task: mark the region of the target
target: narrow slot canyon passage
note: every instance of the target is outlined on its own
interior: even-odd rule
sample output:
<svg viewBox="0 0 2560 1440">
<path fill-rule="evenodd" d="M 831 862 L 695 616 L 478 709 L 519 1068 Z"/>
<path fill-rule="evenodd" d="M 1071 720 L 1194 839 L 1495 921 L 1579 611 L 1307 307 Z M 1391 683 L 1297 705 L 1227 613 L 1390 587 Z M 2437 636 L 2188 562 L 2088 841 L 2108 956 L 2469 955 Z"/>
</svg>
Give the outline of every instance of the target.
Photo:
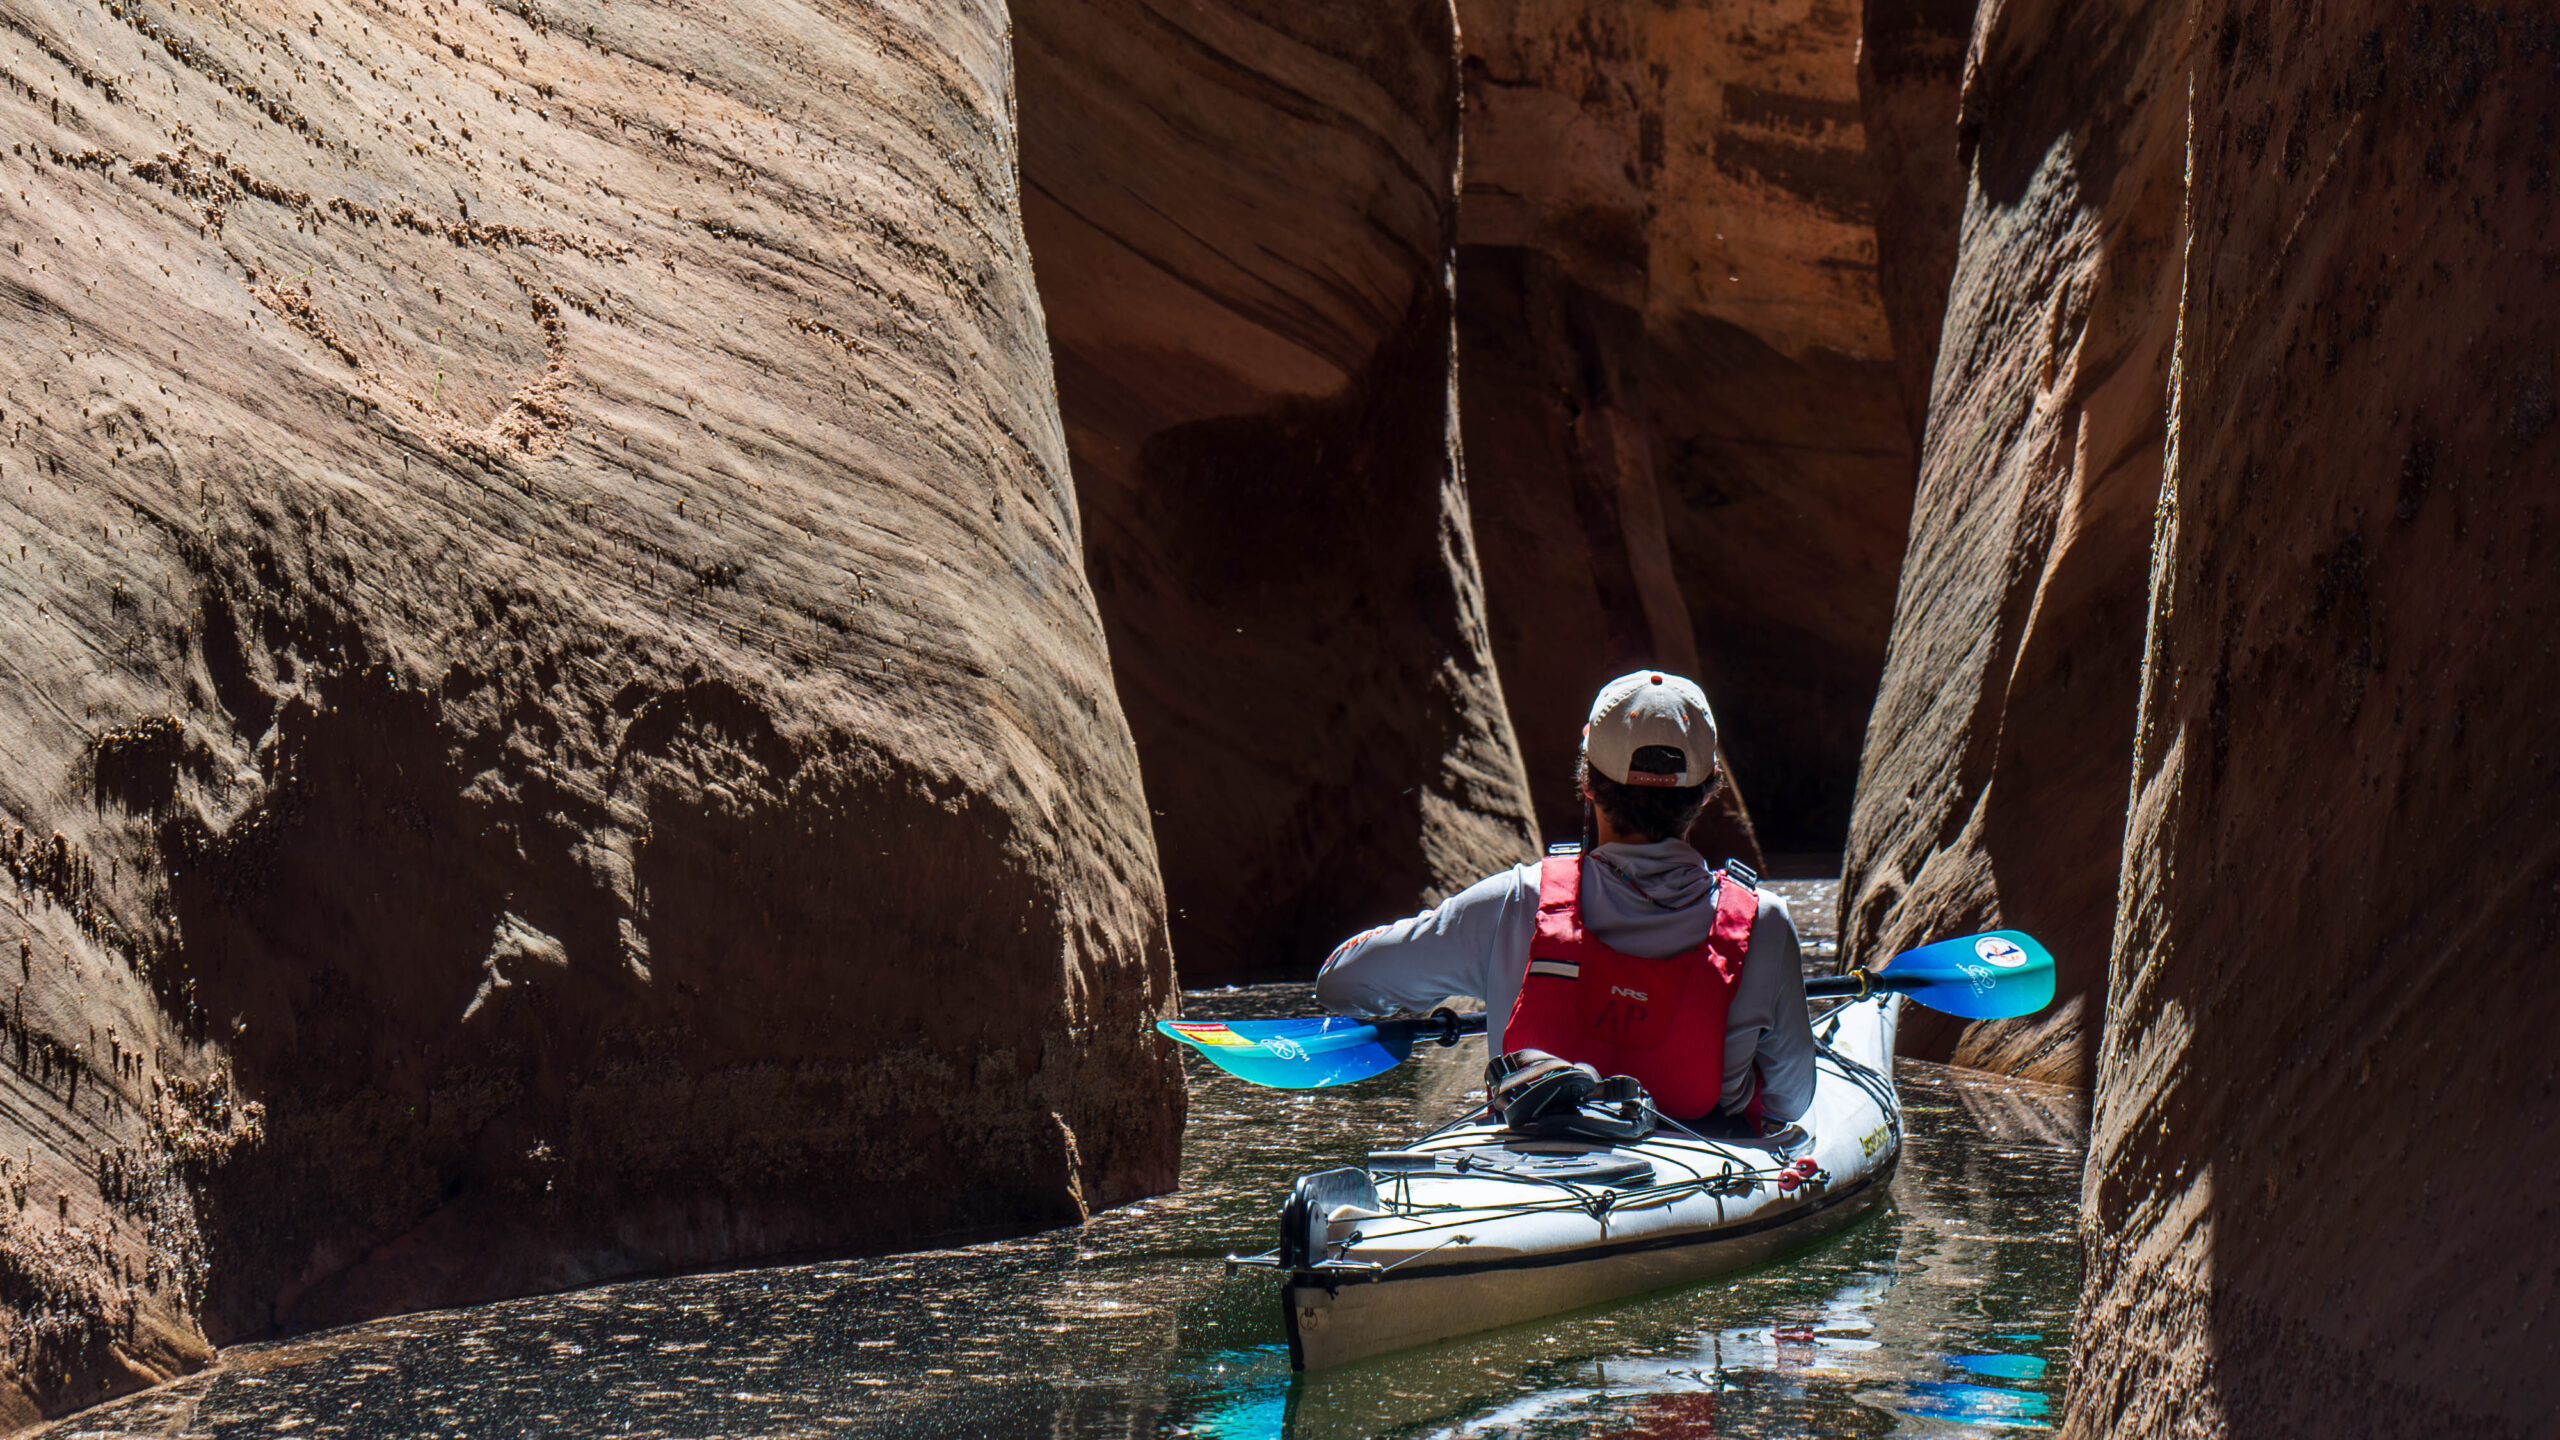
<svg viewBox="0 0 2560 1440">
<path fill-rule="evenodd" d="M 0 1434 L 1835 1435 L 2043 1427 L 2072 1437 L 2541 1435 L 2560 1405 L 2539 1194 L 2557 1171 L 2560 869 L 2553 473 L 2560 472 L 2560 24 L 2527 8 L 2382 4 L 1485 0 L 765 0 L 726 11 L 641 0 L 0 0 L 0 968 L 0 1355 Z M 1670 1129 L 1575 1151 L 1645 1150 L 1661 1181 L 1538 1179 L 1590 1244 L 1563 1259 L 1471 1217 L 1446 1254 L 1362 1261 L 1421 1220 L 1486 1085 L 1484 1045 L 1318 1026 L 1317 967 L 1355 935 L 1459 930 L 1457 897 L 1506 872 L 1536 895 L 1550 846 L 1607 839 L 1580 778 L 1595 690 L 1630 672 L 1695 680 L 1712 737 L 1617 786 L 1714 769 L 1678 860 L 1765 876 L 1721 955 L 1727 1004 L 1780 911 L 1802 944 L 1773 965 L 1817 990 L 1806 1109 L 1693 1140 L 1725 1170 L 1669 1179 Z M 1293 1370 L 1441 1267 L 1527 1318 Z M 1284 1067 L 1371 1045 L 1386 1068 L 1323 1090 L 1250 1086 L 1217 1045 Z M 1741 1270 L 1682 1269 L 1681 1204 Z M 1609 1261 L 1609 1304 L 1558 1278 Z M 1595 950 L 1588 993 L 1640 973 Z M 1772 1048 L 1732 1083 L 1769 1100 Z"/>
</svg>

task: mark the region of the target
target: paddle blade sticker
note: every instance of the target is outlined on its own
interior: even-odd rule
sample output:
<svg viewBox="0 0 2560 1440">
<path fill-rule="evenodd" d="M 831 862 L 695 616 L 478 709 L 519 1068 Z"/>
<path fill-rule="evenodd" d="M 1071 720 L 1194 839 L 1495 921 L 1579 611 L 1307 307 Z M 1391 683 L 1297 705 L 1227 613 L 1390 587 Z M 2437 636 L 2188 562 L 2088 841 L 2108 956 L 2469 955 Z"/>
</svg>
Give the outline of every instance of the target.
<svg viewBox="0 0 2560 1440">
<path fill-rule="evenodd" d="M 1373 1076 L 1401 1062 L 1411 1048 L 1410 1032 L 1382 1033 L 1378 1026 L 1341 1016 L 1255 1021 L 1158 1021 L 1160 1032 L 1193 1048 L 1220 1068 L 1254 1084 L 1275 1088 L 1317 1088 L 1348 1083 Z"/>
<path fill-rule="evenodd" d="M 1942 941 L 1903 952 L 1877 972 L 1877 981 L 1935 1009 L 1971 1019 L 2009 1018 L 2038 1013 L 2052 1002 L 2055 987 L 2052 956 L 2033 937 L 2016 930 L 2003 930 Z"/>
<path fill-rule="evenodd" d="M 1159 1030 L 1192 1046 L 1203 1048 L 1209 1047 L 1250 1048 L 1256 1043 L 1237 1034 L 1227 1023 L 1220 1022 L 1159 1021 Z"/>
</svg>

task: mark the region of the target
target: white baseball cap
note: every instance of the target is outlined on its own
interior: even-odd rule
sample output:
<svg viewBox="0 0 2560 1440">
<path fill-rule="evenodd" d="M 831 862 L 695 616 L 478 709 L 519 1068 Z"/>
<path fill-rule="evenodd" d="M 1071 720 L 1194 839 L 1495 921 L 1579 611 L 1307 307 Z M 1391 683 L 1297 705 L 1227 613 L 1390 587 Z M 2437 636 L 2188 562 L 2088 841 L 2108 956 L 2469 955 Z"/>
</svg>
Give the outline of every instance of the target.
<svg viewBox="0 0 2560 1440">
<path fill-rule="evenodd" d="M 1686 788 L 1705 784 L 1715 771 L 1716 730 L 1704 690 L 1691 680 L 1662 671 L 1638 671 L 1609 682 L 1597 695 L 1584 732 L 1584 753 L 1592 770 L 1619 784 Z M 1678 753 L 1681 768 L 1675 773 L 1633 768 L 1637 751 L 1657 745 Z"/>
</svg>

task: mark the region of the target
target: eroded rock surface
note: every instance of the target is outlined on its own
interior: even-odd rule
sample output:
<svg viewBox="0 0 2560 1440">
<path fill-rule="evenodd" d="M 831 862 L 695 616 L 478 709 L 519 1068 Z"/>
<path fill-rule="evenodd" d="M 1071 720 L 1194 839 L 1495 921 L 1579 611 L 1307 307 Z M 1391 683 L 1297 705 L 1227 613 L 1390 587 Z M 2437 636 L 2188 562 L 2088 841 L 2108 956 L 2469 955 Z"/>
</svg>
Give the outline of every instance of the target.
<svg viewBox="0 0 2560 1440">
<path fill-rule="evenodd" d="M 2560 97 L 2560 28 L 2510 13 L 2359 5 L 2312 14 L 2219 3 L 2198 8 L 2011 5 L 1985 14 L 1972 39 L 1957 113 L 1966 186 L 1891 657 L 1869 734 L 1849 860 L 1848 949 L 1868 960 L 1917 938 L 2008 922 L 2044 935 L 2063 962 L 2064 1005 L 2033 1021 L 1905 1033 L 1961 1060 L 2096 1085 L 2082 1230 L 2088 1255 L 2065 1432 L 2085 1436 L 2535 1434 L 2555 1411 L 2553 1274 L 2533 1263 L 2550 1169 L 2553 988 L 2479 985 L 2476 976 L 2538 970 L 2560 928 L 2560 833 L 2541 735 L 2560 669 L 2546 640 L 2560 596 L 2548 540 L 2559 331 L 2548 112 Z M 1931 123 L 1946 16 L 1928 4 L 1870 10 L 1869 121 L 1904 156 L 1905 222 L 1926 239 L 1928 150 L 1894 127 Z"/>
<path fill-rule="evenodd" d="M 1910 431 L 1916 442 L 1923 434 L 1966 203 L 1968 158 L 1958 122 L 1960 94 L 1975 21 L 1976 0 L 1867 0 L 1863 7 L 1858 63 L 1860 109 L 1873 179 L 1878 291 L 1886 313 Z"/>
<path fill-rule="evenodd" d="M 2089 1256 L 2066 1432 L 2086 1436 L 2547 1435 L 2560 1403 L 2548 1186 L 2560 1168 L 2551 959 L 2560 936 L 2560 805 L 2550 708 L 2560 689 L 2560 556 L 2555 556 L 2560 280 L 2551 116 L 2560 104 L 2560 29 L 2547 14 L 2370 2 L 2309 11 L 2227 4 L 2198 6 L 2166 128 L 2188 132 L 2189 211 L 2119 921 L 2084 1207 Z"/>
<path fill-rule="evenodd" d="M 651 4 L 225 6 L 10 2 L 0 344 L 0 811 L 10 989 L 0 1077 L 0 1425 L 168 1373 L 221 1340 L 631 1273 L 1055 1222 L 1172 1182 L 1179 1076 L 1144 1026 L 1172 985 L 1152 841 L 1091 595 L 1016 196 L 1006 17 L 998 4 L 760 9 L 752 21 Z"/>
<path fill-rule="evenodd" d="M 1109 630 L 1120 695 L 1140 744 L 1182 971 L 1187 982 L 1303 974 L 1348 932 L 1413 909 L 1531 852 L 1527 794 L 1491 652 L 1457 445 L 1449 280 L 1460 123 L 1452 17 L 1445 8 L 1304 0 L 1035 0 L 1015 7 L 1022 72 L 1025 214 L 1041 278 L 1095 591 Z"/>
<path fill-rule="evenodd" d="M 1961 93 L 1964 204 L 1891 647 L 1867 733 L 1845 871 L 1844 952 L 1861 964 L 1945 936 L 2009 925 L 2038 935 L 2058 958 L 2057 1004 L 2026 1020 L 1969 1024 L 1917 1010 L 1905 1022 L 1906 1052 L 2086 1086 L 2100 1030 L 2138 670 L 2146 545 L 2160 477 L 2169 346 L 2175 331 L 2183 142 L 2178 24 L 2166 12 L 2030 5 L 2003 7 L 1976 38 Z M 1913 191 L 1928 172 L 1926 78 L 1877 62 L 1883 73 L 1903 75 L 1900 99 L 1879 112 L 1880 129 L 1905 116 L 1923 129 L 1896 142 L 1913 153 Z M 1933 56 L 1924 13 L 1903 36 L 1906 50 Z M 1925 208 L 1903 219 L 1926 246 Z"/>
<path fill-rule="evenodd" d="M 1496 647 L 1546 831 L 1569 836 L 1579 821 L 1571 782 L 1585 700 L 1608 676 L 1653 663 L 1699 675 L 1716 704 L 1729 764 L 1774 850 L 1835 847 L 1845 825 L 1865 702 L 1881 660 L 1911 491 L 1912 446 L 1876 273 L 1872 186 L 1858 106 L 1856 12 L 1783 4 L 1730 7 L 1605 7 L 1578 0 L 1464 0 L 1468 130 L 1459 269 L 1462 411 Z M 1709 822 L 1700 842 L 1715 851 L 1756 855 L 1752 816 L 1735 807 Z"/>
</svg>

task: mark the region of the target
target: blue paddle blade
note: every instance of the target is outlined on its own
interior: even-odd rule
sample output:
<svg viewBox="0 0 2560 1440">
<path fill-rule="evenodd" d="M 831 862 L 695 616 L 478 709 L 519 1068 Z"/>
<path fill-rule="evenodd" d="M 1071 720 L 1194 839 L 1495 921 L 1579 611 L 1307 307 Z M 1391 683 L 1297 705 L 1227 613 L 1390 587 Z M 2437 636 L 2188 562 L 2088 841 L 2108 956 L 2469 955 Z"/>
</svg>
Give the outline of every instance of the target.
<svg viewBox="0 0 2560 1440">
<path fill-rule="evenodd" d="M 1272 1088 L 1308 1089 L 1344 1084 L 1374 1076 L 1400 1063 L 1411 1050 L 1413 1033 L 1411 1025 L 1385 1027 L 1344 1017 L 1304 1017 L 1272 1020 L 1200 1021 L 1157 1021 L 1158 1031 L 1195 1049 L 1219 1067 L 1254 1084 Z"/>
<path fill-rule="evenodd" d="M 2022 931 L 2004 930 L 1940 941 L 1900 953 L 1873 975 L 1878 987 L 1899 991 L 1934 1009 L 1970 1019 L 2010 1018 L 2037 1013 L 2051 1003 L 2055 989 L 2052 957 L 2039 942 Z"/>
</svg>

